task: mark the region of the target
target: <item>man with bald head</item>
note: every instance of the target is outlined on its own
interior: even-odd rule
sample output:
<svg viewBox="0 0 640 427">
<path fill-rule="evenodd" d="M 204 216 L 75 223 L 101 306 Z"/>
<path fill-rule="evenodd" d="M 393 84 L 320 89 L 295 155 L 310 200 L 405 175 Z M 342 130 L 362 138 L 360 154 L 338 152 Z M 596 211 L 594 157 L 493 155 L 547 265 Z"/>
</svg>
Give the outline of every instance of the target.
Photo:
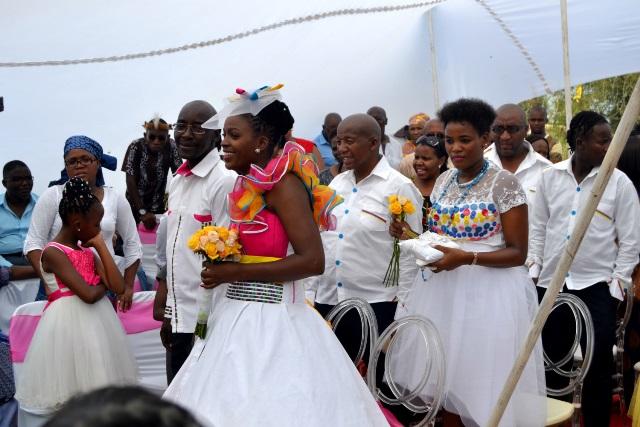
<svg viewBox="0 0 640 427">
<path fill-rule="evenodd" d="M 513 104 L 504 104 L 496 110 L 497 114 L 491 129 L 493 144 L 485 152 L 485 157 L 504 169 L 514 173 L 525 191 L 530 207 L 535 193 L 535 186 L 543 170 L 552 163 L 536 152 L 525 138 L 528 129 L 525 111 L 520 106 Z"/>
<path fill-rule="evenodd" d="M 337 162 L 333 155 L 330 141 L 335 136 L 338 126 L 342 120 L 341 116 L 337 113 L 333 112 L 326 115 L 324 121 L 321 132 L 313 141 L 320 153 L 324 162 L 324 167 L 330 167 Z"/>
<path fill-rule="evenodd" d="M 394 169 L 398 169 L 402 158 L 402 142 L 401 142 L 394 138 L 390 138 L 386 133 L 386 126 L 388 122 L 386 112 L 382 107 L 374 106 L 367 110 L 367 115 L 371 116 L 379 124 L 381 131 L 381 135 L 380 153 L 384 155 L 389 163 Z"/>
<path fill-rule="evenodd" d="M 222 226 L 228 225 L 227 196 L 232 189 L 236 178 L 235 172 L 227 170 L 216 147 L 220 139 L 220 133 L 216 130 L 204 129 L 202 125 L 217 112 L 208 102 L 199 100 L 187 103 L 181 110 L 174 128 L 174 137 L 180 155 L 185 161 L 177 170 L 169 186 L 166 250 L 167 268 L 166 289 L 159 289 L 157 295 L 165 295 L 166 301 L 156 301 L 160 306 L 165 305 L 165 317 L 161 334 L 168 356 L 167 374 L 169 383 L 183 364 L 191 349 L 196 322 L 198 290 L 200 286 L 201 258 L 190 250 L 186 244 L 190 236 L 201 227 L 202 223 L 196 220 L 196 216 Z"/>
<path fill-rule="evenodd" d="M 416 261 L 405 255 L 401 255 L 399 287 L 385 287 L 384 276 L 392 256 L 394 241 L 388 230 L 393 219 L 389 211 L 388 196 L 395 194 L 406 197 L 417 207 L 422 205 L 422 197 L 412 182 L 390 166 L 385 156 L 380 155 L 381 130 L 375 119 L 366 114 L 357 114 L 344 118 L 337 130 L 338 146 L 344 165 L 348 170 L 336 176 L 330 185 L 345 201 L 333 211 L 338 222 L 335 230 L 322 233 L 325 256 L 325 273 L 315 279 L 317 287 L 316 307 L 321 314 L 325 315 L 339 302 L 350 297 L 360 297 L 369 302 L 376 314 L 379 330 L 383 330 L 393 321 L 398 297 L 402 298 L 412 283 L 417 272 Z M 352 357 L 358 351 L 360 340 L 360 324 L 357 316 L 343 318 L 338 337 Z M 406 218 L 412 229 L 419 229 L 421 222 L 421 212 L 418 208 L 415 213 Z"/>
</svg>

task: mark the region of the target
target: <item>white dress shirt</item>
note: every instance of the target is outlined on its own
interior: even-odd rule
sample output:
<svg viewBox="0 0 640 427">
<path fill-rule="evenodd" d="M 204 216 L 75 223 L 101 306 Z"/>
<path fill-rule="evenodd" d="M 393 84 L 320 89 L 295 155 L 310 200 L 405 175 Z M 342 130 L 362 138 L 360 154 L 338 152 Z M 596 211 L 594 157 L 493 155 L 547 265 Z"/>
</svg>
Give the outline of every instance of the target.
<svg viewBox="0 0 640 427">
<path fill-rule="evenodd" d="M 580 290 L 600 282 L 609 282 L 611 295 L 622 300 L 622 287 L 630 284 L 632 271 L 637 263 L 640 249 L 640 204 L 633 184 L 623 172 L 615 169 L 610 179 L 565 280 L 568 289 Z M 531 277 L 539 277 L 538 286 L 548 287 L 565 247 L 575 227 L 576 219 L 588 200 L 599 168 L 595 168 L 578 184 L 572 171 L 571 158 L 548 168 L 543 172 L 537 186 L 533 208 L 528 263 Z"/>
<path fill-rule="evenodd" d="M 194 232 L 201 228 L 202 224 L 195 216 L 200 218 L 209 217 L 213 225 L 228 226 L 227 197 L 233 187 L 237 175 L 233 171 L 227 170 L 220 158 L 219 151 L 214 149 L 208 154 L 191 170 L 184 163 L 174 175 L 169 187 L 169 197 L 168 201 L 166 258 L 167 264 L 167 298 L 165 316 L 171 317 L 172 331 L 176 333 L 193 333 L 196 325 L 198 291 L 201 283 L 200 275 L 203 259 L 191 251 L 187 245 L 188 240 Z"/>
<path fill-rule="evenodd" d="M 534 150 L 528 141 L 524 141 L 523 143 L 529 152 L 518 167 L 514 174 L 520 183 L 527 197 L 528 204 L 530 208 L 536 192 L 536 185 L 543 170 L 552 165 L 552 163 Z M 490 160 L 498 166 L 503 169 L 502 163 L 499 157 L 494 143 L 489 146 L 485 151 L 484 155 L 486 159 Z"/>
<path fill-rule="evenodd" d="M 156 231 L 156 252 L 154 258 L 158 271 L 162 269 L 166 269 L 167 261 L 166 257 L 167 239 L 167 214 L 162 214 L 164 215 L 160 215 L 158 227 Z"/>
<path fill-rule="evenodd" d="M 356 183 L 353 171 L 346 171 L 336 176 L 330 185 L 345 200 L 332 211 L 337 220 L 336 230 L 323 232 L 322 237 L 325 255 L 325 271 L 323 275 L 316 277 L 317 282 L 311 287 L 317 287 L 315 302 L 334 305 L 343 300 L 352 297 L 360 297 L 371 303 L 392 301 L 400 294 L 399 298 L 406 294 L 417 273 L 417 266 L 413 257 L 407 254 L 400 255 L 400 268 L 399 287 L 385 287 L 383 280 L 392 255 L 394 240 L 388 232 L 391 216 L 389 209 L 388 196 L 395 194 L 407 197 L 416 208 L 416 212 L 405 219 L 413 230 L 421 230 L 421 214 L 422 196 L 413 183 L 390 166 L 386 157 L 382 156 L 370 175 Z"/>
<path fill-rule="evenodd" d="M 111 187 L 103 186 L 103 198 L 102 203 L 104 210 L 104 214 L 100 224 L 102 236 L 110 253 L 114 256 L 113 239 L 116 230 L 123 240 L 124 268 L 131 266 L 134 262 L 142 258 L 142 248 L 135 221 L 130 206 L 125 197 Z M 57 235 L 62 226 L 62 221 L 58 213 L 59 205 L 64 185 L 55 185 L 47 189 L 39 198 L 33 212 L 31 222 L 24 246 L 24 253 L 27 254 L 34 250 L 40 250 Z"/>
</svg>

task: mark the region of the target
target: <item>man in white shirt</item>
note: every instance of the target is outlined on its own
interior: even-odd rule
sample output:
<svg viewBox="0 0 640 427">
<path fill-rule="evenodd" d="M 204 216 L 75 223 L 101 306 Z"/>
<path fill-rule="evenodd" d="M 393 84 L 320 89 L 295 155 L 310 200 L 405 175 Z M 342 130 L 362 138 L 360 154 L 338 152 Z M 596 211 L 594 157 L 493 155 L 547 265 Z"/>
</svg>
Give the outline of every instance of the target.
<svg viewBox="0 0 640 427">
<path fill-rule="evenodd" d="M 528 202 L 530 208 L 536 189 L 536 185 L 543 170 L 553 163 L 537 153 L 525 139 L 528 129 L 525 112 L 520 106 L 513 104 L 505 104 L 497 109 L 497 114 L 491 129 L 494 143 L 485 150 L 485 157 L 500 167 L 516 175 L 527 196 Z"/>
<path fill-rule="evenodd" d="M 364 114 L 356 114 L 344 119 L 338 128 L 338 148 L 346 168 L 351 169 L 335 177 L 330 185 L 345 201 L 333 211 L 337 220 L 337 226 L 334 231 L 322 232 L 325 255 L 325 273 L 317 278 L 316 308 L 324 317 L 340 301 L 352 297 L 361 297 L 370 303 L 375 311 L 379 330 L 384 330 L 393 320 L 396 308 L 398 294 L 410 287 L 417 273 L 416 261 L 407 255 L 400 256 L 400 269 L 399 286 L 385 287 L 384 277 L 392 255 L 394 240 L 387 231 L 392 218 L 389 212 L 388 196 L 395 194 L 407 197 L 417 209 L 415 213 L 405 219 L 412 229 L 420 229 L 422 197 L 411 181 L 392 168 L 385 157 L 379 154 L 381 129 L 373 118 Z M 338 337 L 353 358 L 359 347 L 361 326 L 356 315 L 344 317 L 338 330 Z"/>
<path fill-rule="evenodd" d="M 613 372 L 612 347 L 615 341 L 616 309 L 624 287 L 629 288 L 633 269 L 638 262 L 640 247 L 640 206 L 634 186 L 627 176 L 615 168 L 565 280 L 563 291 L 576 295 L 585 302 L 591 313 L 595 329 L 595 347 L 590 369 L 584 383 L 582 408 L 585 418 L 585 426 L 608 426 L 611 400 L 611 376 Z M 611 141 L 611 130 L 605 118 L 596 112 L 586 111 L 576 115 L 571 122 L 567 140 L 574 154 L 568 160 L 555 164 L 543 172 L 536 189 L 531 227 L 528 264 L 532 278 L 537 279 L 539 298 L 543 297 L 576 224 L 576 219 L 588 200 L 600 166 Z M 573 315 L 557 310 L 548 319 L 543 336 L 543 344 L 548 355 L 557 362 L 565 354 L 573 340 Z M 547 383 L 556 386 L 561 383 L 552 375 L 547 374 Z"/>
<path fill-rule="evenodd" d="M 386 112 L 382 107 L 374 106 L 367 110 L 367 114 L 372 117 L 378 124 L 381 130 L 381 134 L 380 153 L 384 155 L 392 168 L 398 170 L 402 157 L 402 142 L 393 137 L 389 137 L 386 133 L 386 126 L 388 122 Z"/>
<path fill-rule="evenodd" d="M 167 237 L 166 252 L 167 268 L 166 287 L 167 297 L 164 320 L 161 334 L 167 335 L 167 328 L 171 330 L 168 354 L 169 359 L 168 382 L 172 380 L 186 359 L 191 349 L 196 322 L 197 308 L 197 300 L 201 281 L 202 259 L 187 247 L 188 238 L 206 222 L 228 226 L 227 197 L 235 182 L 236 174 L 226 169 L 215 146 L 220 137 L 219 131 L 204 129 L 201 125 L 216 113 L 215 109 L 206 101 L 193 101 L 186 104 L 179 113 L 178 120 L 174 127 L 174 136 L 180 155 L 185 161 L 176 172 L 170 184 L 167 217 Z"/>
</svg>

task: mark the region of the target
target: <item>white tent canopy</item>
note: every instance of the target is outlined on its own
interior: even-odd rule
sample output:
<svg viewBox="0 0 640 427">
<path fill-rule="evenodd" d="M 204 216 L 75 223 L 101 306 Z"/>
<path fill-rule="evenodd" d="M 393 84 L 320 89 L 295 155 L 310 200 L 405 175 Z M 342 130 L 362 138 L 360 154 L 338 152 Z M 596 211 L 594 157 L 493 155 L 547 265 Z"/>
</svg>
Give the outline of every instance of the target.
<svg viewBox="0 0 640 427">
<path fill-rule="evenodd" d="M 35 190 L 41 192 L 62 167 L 62 145 L 68 136 L 83 133 L 101 142 L 105 149 L 121 159 L 129 142 L 142 134 L 141 124 L 158 112 L 169 121 L 174 121 L 181 106 L 191 99 L 206 99 L 220 109 L 223 99 L 237 87 L 253 88 L 266 84 L 285 83 L 284 96 L 296 118 L 295 135 L 312 138 L 319 132 L 324 113 L 336 111 L 346 116 L 377 104 L 388 110 L 390 132 L 401 126 L 411 114 L 421 111 L 435 113 L 432 66 L 435 61 L 440 103 L 462 96 L 482 97 L 495 105 L 527 99 L 563 87 L 560 9 L 558 0 L 527 2 L 515 0 L 453 0 L 424 3 L 401 10 L 360 12 L 366 8 L 411 5 L 407 0 L 378 0 L 298 2 L 284 0 L 227 2 L 147 0 L 137 1 L 84 2 L 76 0 L 49 2 L 1 0 L 0 29 L 0 96 L 4 96 L 5 112 L 0 113 L 2 163 L 15 158 L 28 162 L 36 179 Z M 619 0 L 611 4 L 593 0 L 575 0 L 568 3 L 572 84 L 640 70 L 640 1 Z M 283 21 L 348 8 L 358 8 L 336 16 L 306 20 L 212 46 L 134 60 L 61 66 L 7 67 L 7 63 L 108 57 L 169 48 L 220 38 Z M 109 184 L 124 189 L 124 174 L 108 173 L 105 178 Z M 430 51 L 429 34 L 433 34 L 434 56 Z M 430 9 L 432 26 L 429 32 L 427 14 Z"/>
</svg>

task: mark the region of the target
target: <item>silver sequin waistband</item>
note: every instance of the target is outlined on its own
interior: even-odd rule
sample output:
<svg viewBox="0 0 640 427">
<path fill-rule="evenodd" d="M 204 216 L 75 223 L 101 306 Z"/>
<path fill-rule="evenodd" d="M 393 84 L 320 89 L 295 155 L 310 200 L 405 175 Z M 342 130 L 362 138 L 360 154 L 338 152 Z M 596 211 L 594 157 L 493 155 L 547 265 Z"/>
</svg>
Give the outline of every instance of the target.
<svg viewBox="0 0 640 427">
<path fill-rule="evenodd" d="M 263 282 L 235 282 L 228 285 L 226 292 L 226 297 L 230 299 L 253 302 L 270 303 L 282 303 L 283 297 L 283 285 Z"/>
</svg>

